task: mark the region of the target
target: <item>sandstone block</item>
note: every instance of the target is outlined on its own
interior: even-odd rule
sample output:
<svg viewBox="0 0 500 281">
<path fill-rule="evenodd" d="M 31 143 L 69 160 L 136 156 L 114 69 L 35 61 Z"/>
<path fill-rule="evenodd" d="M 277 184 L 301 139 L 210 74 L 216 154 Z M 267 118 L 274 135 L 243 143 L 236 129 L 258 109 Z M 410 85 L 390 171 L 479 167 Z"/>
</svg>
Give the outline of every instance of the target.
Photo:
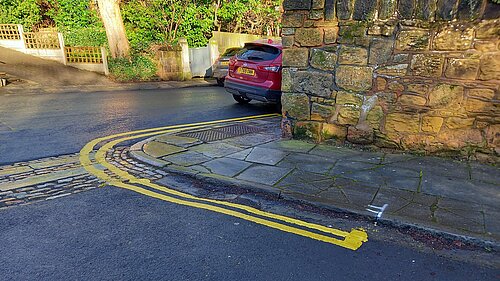
<svg viewBox="0 0 500 281">
<path fill-rule="evenodd" d="M 388 132 L 407 133 L 418 133 L 419 129 L 419 116 L 415 114 L 414 115 L 399 113 L 391 113 L 386 116 L 385 130 Z"/>
<path fill-rule="evenodd" d="M 488 52 L 493 52 L 498 50 L 498 43 L 494 41 L 485 41 L 475 40 L 473 44 L 474 45 L 474 49 L 478 51 L 483 53 Z"/>
<path fill-rule="evenodd" d="M 426 29 L 404 29 L 399 32 L 395 45 L 397 50 L 429 50 L 430 31 Z"/>
<path fill-rule="evenodd" d="M 476 38 L 479 39 L 495 39 L 500 37 L 500 19 L 497 19 L 493 20 L 486 20 L 482 21 L 477 25 L 476 30 Z"/>
<path fill-rule="evenodd" d="M 478 97 L 488 99 L 493 99 L 495 94 L 494 90 L 490 89 L 487 89 L 475 88 L 473 89 L 469 89 L 468 92 L 468 96 Z"/>
<path fill-rule="evenodd" d="M 295 67 L 304 68 L 308 66 L 309 54 L 309 50 L 306 48 L 291 48 L 287 49 L 283 49 L 283 60 L 282 65 L 285 67 Z"/>
<path fill-rule="evenodd" d="M 486 131 L 486 139 L 489 146 L 498 149 L 500 146 L 500 124 L 491 124 Z"/>
<path fill-rule="evenodd" d="M 478 112 L 491 113 L 499 113 L 499 108 L 494 106 L 492 102 L 488 102 L 476 99 L 468 98 L 466 104 L 465 109 L 469 112 L 480 113 Z"/>
<path fill-rule="evenodd" d="M 448 61 L 445 72 L 445 76 L 449 78 L 464 79 L 473 80 L 476 78 L 480 63 L 479 59 L 471 59 L 450 58 Z"/>
<path fill-rule="evenodd" d="M 409 54 L 395 54 L 393 58 L 393 62 L 399 64 L 404 63 L 408 63 L 409 59 Z"/>
<path fill-rule="evenodd" d="M 308 18 L 312 20 L 318 20 L 323 19 L 324 13 L 324 11 L 322 10 L 311 10 L 309 14 Z"/>
<path fill-rule="evenodd" d="M 415 54 L 412 58 L 410 66 L 410 70 L 411 74 L 416 76 L 433 77 L 441 77 L 442 68 L 444 60 L 443 56 L 438 54 Z"/>
<path fill-rule="evenodd" d="M 336 11 L 338 18 L 342 20 L 346 20 L 350 19 L 352 13 L 353 1 L 355 0 L 337 0 L 336 3 Z"/>
<path fill-rule="evenodd" d="M 403 89 L 405 89 L 403 85 L 396 81 L 392 81 L 394 82 L 389 83 L 388 88 L 391 91 L 400 93 L 401 92 L 405 90 Z"/>
<path fill-rule="evenodd" d="M 399 102 L 404 105 L 415 106 L 423 106 L 425 105 L 427 101 L 425 98 L 415 95 L 410 95 L 404 94 L 406 95 L 402 95 L 399 99 Z"/>
<path fill-rule="evenodd" d="M 483 142 L 483 138 L 480 130 L 474 129 L 460 129 L 458 130 L 442 130 L 437 136 L 436 140 L 444 144 L 448 148 L 455 149 L 459 149 L 469 145 L 475 145 L 479 144 Z"/>
<path fill-rule="evenodd" d="M 285 35 L 283 36 L 282 37 L 282 43 L 283 47 L 288 48 L 293 46 L 294 44 L 294 36 L 292 35 Z"/>
<path fill-rule="evenodd" d="M 344 125 L 355 125 L 358 123 L 360 116 L 360 109 L 352 106 L 343 106 L 343 107 L 339 109 L 337 119 L 338 123 Z"/>
<path fill-rule="evenodd" d="M 334 124 L 327 123 L 323 123 L 322 130 L 322 136 L 324 140 L 333 139 L 341 140 L 345 140 L 345 139 L 347 135 L 347 129 L 345 126 Z"/>
<path fill-rule="evenodd" d="M 283 14 L 282 21 L 283 27 L 287 28 L 294 27 L 300 27 L 303 25 L 304 19 L 305 17 L 303 13 L 294 11 L 289 11 L 291 12 L 286 12 Z"/>
<path fill-rule="evenodd" d="M 295 138 L 304 139 L 311 139 L 317 142 L 321 142 L 321 135 L 322 123 L 311 121 L 300 121 L 295 124 L 294 129 L 294 136 Z"/>
<path fill-rule="evenodd" d="M 356 0 L 355 2 L 353 15 L 353 19 L 356 20 L 365 21 L 372 20 L 374 16 L 375 9 L 377 4 L 377 0 Z"/>
<path fill-rule="evenodd" d="M 370 50 L 369 63 L 372 64 L 383 64 L 388 62 L 392 54 L 394 41 L 393 40 L 379 39 L 373 39 L 370 45 Z"/>
<path fill-rule="evenodd" d="M 376 87 L 377 91 L 384 91 L 386 87 L 387 83 L 387 80 L 381 77 L 377 77 L 376 80 Z"/>
<path fill-rule="evenodd" d="M 340 91 L 338 92 L 337 93 L 336 100 L 336 104 L 339 105 L 347 105 L 351 106 L 360 107 L 363 103 L 363 96 L 358 94 L 348 92 L 344 91 Z"/>
<path fill-rule="evenodd" d="M 384 20 L 385 19 L 391 18 L 394 14 L 396 10 L 396 8 L 397 0 L 381 0 L 379 6 L 379 18 Z"/>
<path fill-rule="evenodd" d="M 293 74 L 295 71 L 295 70 L 288 68 L 283 68 L 282 71 L 282 79 L 281 88 L 282 92 L 291 92 L 292 90 L 293 78 Z"/>
<path fill-rule="evenodd" d="M 355 66 L 342 65 L 337 68 L 336 75 L 336 82 L 338 86 L 342 88 L 347 90 L 358 91 L 366 91 L 372 88 L 373 72 L 373 68 L 369 67 Z"/>
<path fill-rule="evenodd" d="M 441 108 L 452 107 L 453 105 L 458 106 L 460 105 L 463 99 L 464 89 L 462 86 L 453 85 L 445 84 L 439 84 L 433 88 L 430 92 L 429 97 L 429 106 L 433 108 Z"/>
<path fill-rule="evenodd" d="M 472 27 L 467 26 L 463 24 L 455 24 L 446 27 L 437 32 L 434 38 L 433 43 L 435 50 L 466 50 L 471 48 L 474 36 L 474 31 Z"/>
<path fill-rule="evenodd" d="M 421 95 L 425 95 L 428 93 L 429 89 L 429 85 L 417 83 L 412 83 L 407 85 L 407 91 L 409 92 L 416 93 Z"/>
<path fill-rule="evenodd" d="M 422 128 L 421 128 L 423 132 L 434 133 L 438 133 L 440 130 L 444 120 L 443 118 L 439 117 L 424 116 L 422 119 Z"/>
<path fill-rule="evenodd" d="M 399 13 L 399 18 L 404 19 L 412 19 L 414 13 L 415 7 L 415 5 L 414 0 L 400 0 L 399 2 L 398 9 Z"/>
<path fill-rule="evenodd" d="M 325 28 L 324 31 L 324 43 L 327 44 L 332 44 L 336 43 L 338 35 L 339 29 L 338 27 L 334 27 L 330 28 Z"/>
<path fill-rule="evenodd" d="M 367 64 L 368 54 L 367 49 L 359 47 L 341 46 L 338 60 L 339 64 L 348 64 L 361 65 L 365 65 Z"/>
<path fill-rule="evenodd" d="M 434 13 L 436 9 L 436 1 L 434 0 L 416 0 L 415 11 L 415 16 L 417 19 L 426 20 L 433 19 L 434 17 Z"/>
<path fill-rule="evenodd" d="M 356 22 L 354 23 L 344 24 L 340 25 L 338 42 L 344 44 L 351 44 L 363 46 L 369 46 L 369 41 L 367 35 L 367 28 L 365 23 L 361 22 Z"/>
<path fill-rule="evenodd" d="M 325 4 L 325 0 L 313 0 L 312 3 L 312 9 L 323 9 Z"/>
<path fill-rule="evenodd" d="M 284 92 L 281 97 L 282 105 L 282 109 L 283 113 L 288 115 L 294 119 L 301 120 L 309 120 L 310 116 L 309 99 L 307 95 L 300 93 L 290 93 Z"/>
<path fill-rule="evenodd" d="M 327 120 L 332 116 L 334 115 L 335 111 L 335 107 L 332 105 L 325 105 L 316 103 L 312 103 L 311 115 L 311 119 L 314 120 Z"/>
<path fill-rule="evenodd" d="M 368 112 L 366 120 L 370 127 L 378 129 L 380 127 L 380 123 L 384 115 L 384 113 L 381 106 L 375 106 Z"/>
<path fill-rule="evenodd" d="M 324 73 L 320 72 L 306 71 L 299 71 L 294 74 L 293 87 L 294 91 L 299 92 L 305 93 L 310 95 L 323 97 L 330 98 L 332 94 L 333 76 L 332 74 Z"/>
<path fill-rule="evenodd" d="M 309 47 L 314 46 L 318 46 L 322 45 L 323 41 L 323 31 L 317 28 L 298 28 L 300 29 L 296 29 L 295 36 L 295 41 L 301 45 L 301 46 L 305 46 Z"/>
<path fill-rule="evenodd" d="M 294 10 L 310 10 L 312 5 L 311 1 L 295 0 L 284 0 L 283 3 L 283 7 L 285 11 Z"/>
<path fill-rule="evenodd" d="M 477 19 L 480 15 L 480 11 L 482 3 L 482 1 L 481 1 L 459 0 L 459 4 L 457 10 L 457 15 L 458 19 L 463 20 L 472 20 Z"/>
<path fill-rule="evenodd" d="M 500 80 L 500 52 L 496 52 L 496 53 L 484 55 L 481 59 L 480 66 L 480 70 L 478 78 L 480 80 Z"/>
<path fill-rule="evenodd" d="M 447 119 L 445 124 L 447 128 L 451 129 L 470 128 L 474 123 L 475 118 L 465 118 L 451 117 L 447 118 Z"/>
<path fill-rule="evenodd" d="M 336 49 L 312 49 L 311 52 L 311 61 L 310 63 L 312 67 L 323 70 L 327 71 L 332 70 L 334 70 L 336 65 L 337 57 L 335 50 Z"/>
<path fill-rule="evenodd" d="M 438 1 L 436 15 L 437 19 L 444 20 L 449 20 L 453 19 L 453 11 L 455 6 L 457 2 L 457 0 L 440 0 L 442 1 Z"/>
<path fill-rule="evenodd" d="M 295 28 L 282 28 L 282 35 L 294 35 L 295 33 Z"/>
<path fill-rule="evenodd" d="M 398 64 L 396 65 L 392 65 L 388 66 L 380 67 L 376 69 L 376 73 L 381 75 L 396 76 L 404 76 L 407 74 L 408 64 Z"/>
<path fill-rule="evenodd" d="M 360 129 L 355 126 L 349 126 L 348 129 L 347 136 L 347 140 L 352 143 L 359 144 L 369 144 L 373 143 L 374 139 L 374 134 L 373 129 L 369 128 L 370 129 Z"/>
</svg>

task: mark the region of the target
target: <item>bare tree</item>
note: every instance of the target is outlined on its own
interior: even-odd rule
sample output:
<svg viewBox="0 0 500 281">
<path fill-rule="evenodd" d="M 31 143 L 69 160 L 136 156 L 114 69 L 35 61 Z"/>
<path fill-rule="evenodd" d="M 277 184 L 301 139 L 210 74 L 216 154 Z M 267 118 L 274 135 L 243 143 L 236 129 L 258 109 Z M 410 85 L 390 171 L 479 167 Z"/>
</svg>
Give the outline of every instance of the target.
<svg viewBox="0 0 500 281">
<path fill-rule="evenodd" d="M 105 28 L 110 50 L 112 58 L 125 58 L 129 57 L 130 49 L 129 43 L 126 34 L 123 22 L 121 15 L 119 4 L 119 0 L 98 0 L 98 5 L 100 14 Z"/>
</svg>

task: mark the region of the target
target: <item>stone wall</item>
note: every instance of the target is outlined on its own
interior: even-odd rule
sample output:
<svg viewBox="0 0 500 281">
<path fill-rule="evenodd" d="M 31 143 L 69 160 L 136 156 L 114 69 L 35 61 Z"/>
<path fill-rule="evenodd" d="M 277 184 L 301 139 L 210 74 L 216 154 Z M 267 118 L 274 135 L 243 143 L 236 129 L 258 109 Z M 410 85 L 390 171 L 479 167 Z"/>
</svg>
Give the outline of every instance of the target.
<svg viewBox="0 0 500 281">
<path fill-rule="evenodd" d="M 381 147 L 422 151 L 432 153 L 453 151 L 482 158 L 496 158 L 500 152 L 500 121 L 499 108 L 500 90 L 500 6 L 488 0 L 297 0 L 284 0 L 284 8 L 282 38 L 284 47 L 282 92 L 283 114 L 291 123 L 294 137 L 307 137 L 319 142 L 331 139 Z"/>
</svg>

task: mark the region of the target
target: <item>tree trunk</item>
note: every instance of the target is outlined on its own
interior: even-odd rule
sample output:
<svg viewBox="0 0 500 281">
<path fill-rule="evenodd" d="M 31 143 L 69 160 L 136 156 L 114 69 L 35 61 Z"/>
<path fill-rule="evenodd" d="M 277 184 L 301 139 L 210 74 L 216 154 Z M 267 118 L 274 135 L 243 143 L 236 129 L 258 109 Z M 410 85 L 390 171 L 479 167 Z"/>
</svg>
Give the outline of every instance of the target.
<svg viewBox="0 0 500 281">
<path fill-rule="evenodd" d="M 112 58 L 125 58 L 129 57 L 130 48 L 128 40 L 126 36 L 125 30 L 122 19 L 120 11 L 119 4 L 118 0 L 98 0 L 99 11 L 105 28 L 110 50 Z"/>
</svg>

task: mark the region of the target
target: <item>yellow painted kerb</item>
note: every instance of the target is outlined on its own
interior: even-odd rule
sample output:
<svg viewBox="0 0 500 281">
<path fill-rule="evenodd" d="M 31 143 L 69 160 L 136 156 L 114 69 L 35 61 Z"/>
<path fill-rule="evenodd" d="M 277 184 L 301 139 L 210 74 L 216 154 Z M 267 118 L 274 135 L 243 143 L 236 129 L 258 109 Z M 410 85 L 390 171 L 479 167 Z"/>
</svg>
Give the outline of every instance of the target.
<svg viewBox="0 0 500 281">
<path fill-rule="evenodd" d="M 367 232 L 354 229 L 348 232 L 311 223 L 285 216 L 262 211 L 255 208 L 244 205 L 223 201 L 198 197 L 153 183 L 146 179 L 137 178 L 125 171 L 121 170 L 106 161 L 106 153 L 116 145 L 124 141 L 188 129 L 194 129 L 216 124 L 230 122 L 243 122 L 248 120 L 279 116 L 275 114 L 262 115 L 213 121 L 163 127 L 141 130 L 117 134 L 95 139 L 84 146 L 80 152 L 80 161 L 87 171 L 110 184 L 119 187 L 168 202 L 212 211 L 236 217 L 273 228 L 344 247 L 353 250 L 358 249 L 367 239 Z M 110 171 L 114 176 L 112 177 L 103 171 L 95 167 L 90 158 L 90 154 L 97 144 L 111 140 L 116 139 L 108 142 L 98 149 L 95 158 L 95 164 L 100 164 Z M 325 235 L 306 230 L 309 229 L 329 234 Z M 140 187 L 145 186 L 158 191 L 156 192 Z M 330 236 L 330 234 L 344 238 L 343 240 Z M 167 193 L 176 197 L 166 195 Z M 291 225 L 301 226 L 300 228 Z"/>
</svg>

